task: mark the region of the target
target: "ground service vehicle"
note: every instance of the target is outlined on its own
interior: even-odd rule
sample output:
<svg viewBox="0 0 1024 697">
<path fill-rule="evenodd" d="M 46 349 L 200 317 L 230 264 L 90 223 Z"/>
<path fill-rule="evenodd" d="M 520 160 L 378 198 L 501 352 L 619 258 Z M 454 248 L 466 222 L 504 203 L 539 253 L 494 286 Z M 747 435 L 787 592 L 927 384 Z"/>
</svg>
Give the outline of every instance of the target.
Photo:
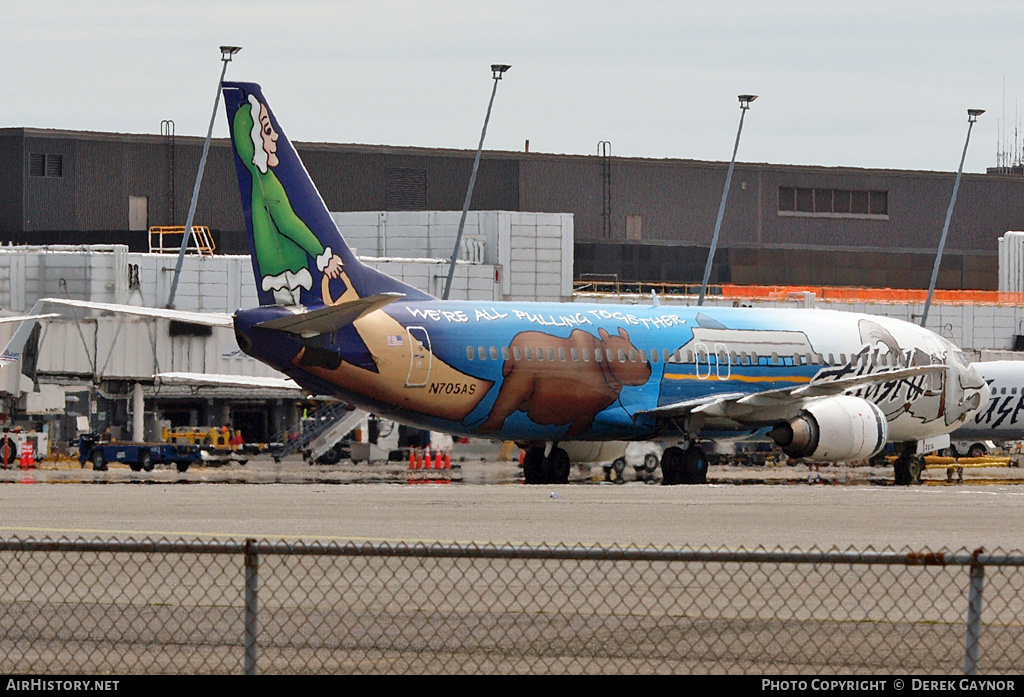
<svg viewBox="0 0 1024 697">
<path fill-rule="evenodd" d="M 199 447 L 194 445 L 161 443 L 104 442 L 98 434 L 92 433 L 81 436 L 79 440 L 79 461 L 84 468 L 86 462 L 91 462 L 95 471 L 106 471 L 109 462 L 126 462 L 133 471 L 151 471 L 156 463 L 173 463 L 179 472 L 185 472 L 191 464 L 201 461 L 201 452 Z"/>
</svg>

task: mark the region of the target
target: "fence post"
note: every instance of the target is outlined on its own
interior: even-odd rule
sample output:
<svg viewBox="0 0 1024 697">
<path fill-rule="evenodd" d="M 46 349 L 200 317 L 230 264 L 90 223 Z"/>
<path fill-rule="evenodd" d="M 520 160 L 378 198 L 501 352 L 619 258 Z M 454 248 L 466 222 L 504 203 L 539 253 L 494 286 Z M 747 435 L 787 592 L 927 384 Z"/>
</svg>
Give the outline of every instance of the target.
<svg viewBox="0 0 1024 697">
<path fill-rule="evenodd" d="M 980 648 L 981 618 L 983 601 L 982 596 L 984 577 L 984 566 L 978 563 L 978 557 L 982 550 L 978 548 L 973 554 L 970 570 L 970 582 L 968 612 L 966 628 L 966 638 L 964 675 L 978 675 L 978 663 Z"/>
<path fill-rule="evenodd" d="M 255 550 L 255 539 L 247 539 L 245 543 L 245 576 L 244 643 L 244 674 L 249 675 L 258 675 L 257 662 L 258 606 L 258 556 Z"/>
</svg>

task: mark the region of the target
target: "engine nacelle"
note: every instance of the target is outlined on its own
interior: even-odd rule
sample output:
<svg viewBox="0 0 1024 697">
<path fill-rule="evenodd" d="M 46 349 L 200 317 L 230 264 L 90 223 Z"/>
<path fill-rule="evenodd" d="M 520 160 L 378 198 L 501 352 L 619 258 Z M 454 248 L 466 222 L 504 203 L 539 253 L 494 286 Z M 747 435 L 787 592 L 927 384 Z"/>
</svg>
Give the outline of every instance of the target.
<svg viewBox="0 0 1024 697">
<path fill-rule="evenodd" d="M 609 462 L 621 457 L 624 457 L 628 443 L 623 441 L 570 441 L 558 443 L 560 447 L 565 450 L 573 463 L 586 463 Z"/>
<path fill-rule="evenodd" d="M 867 459 L 880 452 L 887 441 L 888 431 L 886 418 L 875 404 L 861 398 L 845 395 L 823 399 L 809 403 L 798 417 L 779 424 L 767 434 L 791 457 L 831 461 L 845 461 Z"/>
</svg>

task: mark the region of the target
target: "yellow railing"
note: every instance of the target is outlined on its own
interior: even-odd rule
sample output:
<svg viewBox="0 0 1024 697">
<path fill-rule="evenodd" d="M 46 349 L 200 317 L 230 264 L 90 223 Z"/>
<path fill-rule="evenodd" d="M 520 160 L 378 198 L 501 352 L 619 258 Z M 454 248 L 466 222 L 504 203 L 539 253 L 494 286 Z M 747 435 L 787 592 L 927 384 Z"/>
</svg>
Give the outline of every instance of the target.
<svg viewBox="0 0 1024 697">
<path fill-rule="evenodd" d="M 179 253 L 183 235 L 185 230 L 184 226 L 151 226 L 149 230 L 149 244 L 150 252 L 164 254 Z M 205 226 L 192 226 L 189 244 L 186 251 L 191 251 L 204 256 L 213 256 L 216 247 L 209 228 Z"/>
</svg>

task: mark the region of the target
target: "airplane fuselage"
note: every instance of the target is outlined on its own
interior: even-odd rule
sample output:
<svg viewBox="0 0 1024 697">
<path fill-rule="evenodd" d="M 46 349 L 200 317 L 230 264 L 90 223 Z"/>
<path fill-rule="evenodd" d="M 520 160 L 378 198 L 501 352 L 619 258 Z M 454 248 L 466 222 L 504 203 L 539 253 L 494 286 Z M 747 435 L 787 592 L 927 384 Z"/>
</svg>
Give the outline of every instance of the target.
<svg viewBox="0 0 1024 697">
<path fill-rule="evenodd" d="M 1005 360 L 973 363 L 973 366 L 990 388 L 991 398 L 987 404 L 972 414 L 963 425 L 951 434 L 952 439 L 972 439 L 1002 441 L 1024 439 L 1024 361 Z"/>
<path fill-rule="evenodd" d="M 719 394 L 749 394 L 904 367 L 941 364 L 947 371 L 863 387 L 851 393 L 877 404 L 888 422 L 889 441 L 917 440 L 949 432 L 977 406 L 985 384 L 955 347 L 940 337 L 909 323 L 883 317 L 822 310 L 723 308 L 555 303 L 434 301 L 398 302 L 363 316 L 342 331 L 305 338 L 262 329 L 257 324 L 296 311 L 278 305 L 239 311 L 235 316 L 236 334 L 244 351 L 284 372 L 312 392 L 330 394 L 369 411 L 420 427 L 465 435 L 525 441 L 594 440 L 641 440 L 678 437 L 687 426 L 642 413 L 655 408 Z M 711 416 L 700 424 L 704 432 L 754 433 L 766 423 Z"/>
</svg>

